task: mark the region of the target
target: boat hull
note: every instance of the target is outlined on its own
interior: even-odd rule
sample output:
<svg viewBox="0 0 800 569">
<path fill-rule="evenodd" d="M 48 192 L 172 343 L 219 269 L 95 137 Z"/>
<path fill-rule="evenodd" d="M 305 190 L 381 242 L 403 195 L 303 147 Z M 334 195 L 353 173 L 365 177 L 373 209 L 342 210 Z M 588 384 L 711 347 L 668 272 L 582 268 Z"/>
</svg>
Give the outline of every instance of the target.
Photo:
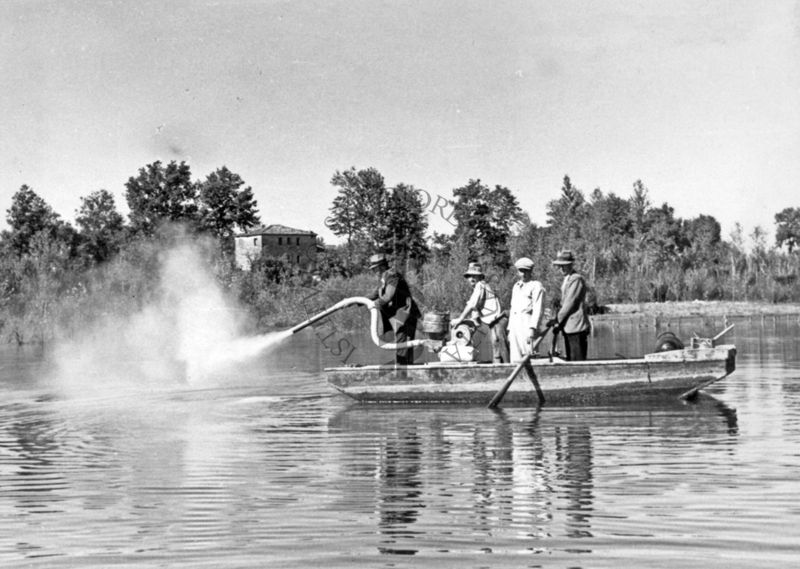
<svg viewBox="0 0 800 569">
<path fill-rule="evenodd" d="M 531 368 L 547 403 L 570 402 L 597 402 L 646 398 L 686 392 L 708 382 L 722 378 L 734 370 L 736 351 L 732 344 L 713 347 L 678 350 L 649 354 L 642 358 L 569 362 L 544 358 L 531 360 Z M 516 366 L 512 364 L 437 363 L 408 366 L 375 365 L 327 368 L 328 381 L 335 389 L 361 402 L 415 403 L 420 402 L 487 403 L 504 384 Z M 504 395 L 504 403 L 536 404 L 540 402 L 532 377 L 523 370 Z"/>
</svg>

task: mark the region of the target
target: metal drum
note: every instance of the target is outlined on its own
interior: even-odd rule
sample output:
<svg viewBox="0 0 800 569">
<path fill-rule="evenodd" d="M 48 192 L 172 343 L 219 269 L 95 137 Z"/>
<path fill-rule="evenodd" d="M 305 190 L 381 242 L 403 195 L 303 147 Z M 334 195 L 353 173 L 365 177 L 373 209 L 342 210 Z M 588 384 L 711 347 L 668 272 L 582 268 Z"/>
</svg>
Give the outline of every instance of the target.
<svg viewBox="0 0 800 569">
<path fill-rule="evenodd" d="M 422 320 L 422 330 L 430 339 L 437 340 L 443 339 L 447 333 L 449 328 L 449 316 L 447 313 L 437 312 L 425 313 Z"/>
</svg>

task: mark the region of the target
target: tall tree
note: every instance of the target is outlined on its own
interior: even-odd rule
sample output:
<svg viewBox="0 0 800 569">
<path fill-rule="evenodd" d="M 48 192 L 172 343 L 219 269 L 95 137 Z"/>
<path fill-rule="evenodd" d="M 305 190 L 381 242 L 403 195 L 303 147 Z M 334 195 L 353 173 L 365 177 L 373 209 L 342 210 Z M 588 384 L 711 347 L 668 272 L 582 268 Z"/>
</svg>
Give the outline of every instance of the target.
<svg viewBox="0 0 800 569">
<path fill-rule="evenodd" d="M 223 166 L 207 176 L 205 181 L 198 184 L 200 224 L 203 228 L 221 239 L 228 239 L 233 236 L 236 231 L 244 231 L 259 224 L 260 220 L 258 215 L 257 204 L 250 186 L 242 188 L 245 183 L 239 175 L 230 171 L 227 167 Z"/>
<path fill-rule="evenodd" d="M 697 217 L 683 221 L 680 246 L 684 249 L 684 257 L 687 265 L 695 265 L 699 263 L 708 263 L 718 258 L 719 248 L 721 241 L 721 227 L 719 223 L 713 216 L 702 214 Z"/>
<path fill-rule="evenodd" d="M 644 222 L 647 232 L 644 236 L 644 243 L 648 261 L 656 268 L 662 268 L 667 261 L 675 259 L 681 247 L 681 221 L 674 217 L 674 208 L 665 203 L 659 208 L 652 208 L 647 211 Z"/>
<path fill-rule="evenodd" d="M 648 190 L 641 180 L 637 180 L 633 185 L 633 195 L 629 200 L 629 212 L 634 238 L 639 239 L 647 232 L 646 219 L 646 214 L 651 208 L 651 203 Z"/>
<path fill-rule="evenodd" d="M 582 237 L 587 215 L 587 204 L 586 199 L 582 191 L 573 185 L 569 176 L 565 175 L 562 182 L 561 193 L 560 197 L 547 203 L 546 210 L 549 225 L 552 229 L 555 238 L 562 242 L 562 246 L 577 248 L 576 243 Z"/>
<path fill-rule="evenodd" d="M 27 185 L 22 185 L 18 191 L 13 195 L 11 207 L 7 211 L 7 220 L 10 230 L 4 232 L 4 239 L 12 251 L 18 255 L 26 254 L 30 251 L 33 238 L 40 233 L 45 233 L 50 240 L 57 239 L 71 244 L 75 231 L 67 224 L 61 220 L 59 215 L 52 209 L 50 205 Z"/>
<path fill-rule="evenodd" d="M 380 217 L 380 225 L 384 228 L 381 237 L 382 248 L 387 252 L 391 252 L 398 261 L 403 262 L 407 260 L 424 261 L 428 251 L 425 239 L 428 223 L 419 193 L 412 185 L 399 184 L 390 191 Z"/>
<path fill-rule="evenodd" d="M 591 224 L 589 218 L 589 205 L 582 190 L 573 184 L 569 176 L 564 175 L 559 198 L 548 202 L 546 208 L 550 246 L 554 249 L 568 248 L 574 251 L 582 264 L 589 259 L 594 267 L 595 263 L 591 251 L 588 247 L 590 241 Z M 555 254 L 554 250 L 549 254 Z"/>
<path fill-rule="evenodd" d="M 164 166 L 159 160 L 140 169 L 137 177 L 130 177 L 126 185 L 126 198 L 130 211 L 129 215 L 131 226 L 134 231 L 152 234 L 160 223 L 167 221 L 196 223 L 198 219 L 197 188 L 191 179 L 190 167 L 183 161 L 179 164 L 173 161 Z"/>
<path fill-rule="evenodd" d="M 105 189 L 101 189 L 81 198 L 81 206 L 76 212 L 76 223 L 78 227 L 81 243 L 80 247 L 83 253 L 96 262 L 102 262 L 107 260 L 119 250 L 124 230 L 124 217 L 117 211 L 114 196 Z"/>
<path fill-rule="evenodd" d="M 357 245 L 375 248 L 380 245 L 381 234 L 384 230 L 381 223 L 388 196 L 383 176 L 374 167 L 357 171 L 353 167 L 343 172 L 336 171 L 330 182 L 338 191 L 330 210 L 331 214 L 326 223 L 328 227 L 335 235 L 346 237 L 348 254 L 352 262 L 354 250 Z"/>
<path fill-rule="evenodd" d="M 466 243 L 473 258 L 482 258 L 491 263 L 500 266 L 506 266 L 510 260 L 508 247 L 512 229 L 524 220 L 523 213 L 516 198 L 508 188 L 498 185 L 491 189 L 478 179 L 471 179 L 466 185 L 453 190 L 453 217 L 456 222 L 454 241 Z"/>
<path fill-rule="evenodd" d="M 619 197 L 612 192 L 605 195 L 598 189 L 592 194 L 591 205 L 591 215 L 597 221 L 598 227 L 602 227 L 608 235 L 618 238 L 627 237 L 631 235 L 630 205 L 629 201 Z"/>
<path fill-rule="evenodd" d="M 702 214 L 697 217 L 684 221 L 684 225 L 683 232 L 690 245 L 702 249 L 708 249 L 720 242 L 721 238 L 721 227 L 719 223 L 713 216 Z"/>
<path fill-rule="evenodd" d="M 775 221 L 777 225 L 776 234 L 776 243 L 778 247 L 786 245 L 790 254 L 800 243 L 800 208 L 786 208 L 775 215 Z"/>
<path fill-rule="evenodd" d="M 631 228 L 629 201 L 616 196 L 613 192 L 606 195 L 598 188 L 593 191 L 586 209 L 587 220 L 583 228 L 585 252 L 591 267 L 591 280 L 595 281 L 598 276 L 604 276 L 610 272 L 620 271 L 627 265 L 628 251 L 630 246 Z"/>
</svg>

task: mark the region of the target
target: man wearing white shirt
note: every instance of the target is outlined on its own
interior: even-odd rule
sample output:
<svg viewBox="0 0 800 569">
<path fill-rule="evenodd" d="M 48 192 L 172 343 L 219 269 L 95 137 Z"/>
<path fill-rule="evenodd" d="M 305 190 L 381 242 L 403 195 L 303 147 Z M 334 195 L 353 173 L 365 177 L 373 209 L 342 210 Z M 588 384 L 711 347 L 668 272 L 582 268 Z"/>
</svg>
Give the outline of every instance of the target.
<svg viewBox="0 0 800 569">
<path fill-rule="evenodd" d="M 509 345 L 511 362 L 519 362 L 528 355 L 532 355 L 531 348 L 539 335 L 539 327 L 543 312 L 545 290 L 541 282 L 532 279 L 533 261 L 525 256 L 514 262 L 519 274 L 519 280 L 513 285 L 509 321 Z"/>
</svg>

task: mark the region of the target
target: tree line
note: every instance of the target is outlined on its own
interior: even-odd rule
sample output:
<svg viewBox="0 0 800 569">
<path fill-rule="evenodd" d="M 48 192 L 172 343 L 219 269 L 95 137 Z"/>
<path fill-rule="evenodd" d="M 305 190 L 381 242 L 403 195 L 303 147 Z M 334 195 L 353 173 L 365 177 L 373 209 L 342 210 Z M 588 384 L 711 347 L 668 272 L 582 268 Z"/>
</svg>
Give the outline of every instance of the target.
<svg viewBox="0 0 800 569">
<path fill-rule="evenodd" d="M 653 204 L 648 189 L 641 180 L 634 181 L 629 198 L 596 188 L 589 193 L 577 187 L 568 175 L 564 177 L 557 197 L 545 203 L 546 225 L 533 224 L 510 188 L 496 184 L 493 188 L 476 178 L 452 190 L 451 213 L 455 228 L 452 234 L 433 234 L 427 241 L 423 199 L 413 186 L 402 184 L 386 189 L 382 175 L 373 168 L 358 171 L 353 168 L 335 174 L 331 182 L 338 191 L 332 206 L 329 226 L 336 235 L 346 238 L 340 254 L 352 268 L 363 266 L 369 254 L 377 249 L 394 256 L 399 265 L 419 271 L 432 264 L 438 267 L 433 274 L 447 273 L 447 263 L 458 255 L 462 262 L 477 261 L 498 274 L 507 272 L 513 259 L 524 255 L 533 259 L 544 280 L 558 281 L 549 263 L 559 249 L 572 249 L 579 260 L 579 267 L 592 284 L 599 303 L 681 300 L 743 300 L 777 302 L 800 300 L 800 291 L 796 285 L 799 258 L 795 251 L 800 243 L 800 208 L 787 208 L 775 214 L 776 240 L 772 247 L 767 243 L 764 228 L 755 227 L 747 244 L 739 223 L 727 240 L 722 236 L 720 223 L 711 215 L 703 214 L 687 219 L 677 217 L 671 204 Z M 402 218 L 384 204 L 396 195 L 402 196 L 404 207 Z"/>
<path fill-rule="evenodd" d="M 129 211 L 127 219 L 118 211 L 113 194 L 102 188 L 80 198 L 74 226 L 65 220 L 31 187 L 24 185 L 13 195 L 6 217 L 8 227 L 0 236 L 0 327 L 5 337 L 21 343 L 44 340 L 60 333 L 69 333 L 103 315 L 129 312 L 141 307 L 154 294 L 157 287 L 158 255 L 165 245 L 177 236 L 169 230 L 170 223 L 180 224 L 182 230 L 197 238 L 204 237 L 214 244 L 209 254 L 220 259 L 232 259 L 233 235 L 260 223 L 256 200 L 240 176 L 223 165 L 200 180 L 193 180 L 188 163 L 156 161 L 143 167 L 125 182 L 125 197 Z"/>
<path fill-rule="evenodd" d="M 468 262 L 477 260 L 505 291 L 515 277 L 511 262 L 522 255 L 533 258 L 537 275 L 554 292 L 560 279 L 549 263 L 559 249 L 573 249 L 599 303 L 681 300 L 751 300 L 777 302 L 800 300 L 796 278 L 799 266 L 800 208 L 788 208 L 776 214 L 776 241 L 768 245 L 765 231 L 758 227 L 747 237 L 739 225 L 727 239 L 722 237 L 720 225 L 711 215 L 680 219 L 668 203 L 652 204 L 647 186 L 636 180 L 628 198 L 598 189 L 586 193 L 565 176 L 556 197 L 545 204 L 546 225 L 534 224 L 511 189 L 473 179 L 451 191 L 446 220 L 455 228 L 451 234 L 428 233 L 427 191 L 403 182 L 390 187 L 376 168 L 336 170 L 329 183 L 333 191 L 327 227 L 343 241 L 319 253 L 314 276 L 281 259 L 259 259 L 248 272 L 238 269 L 233 259 L 233 236 L 260 224 L 259 211 L 250 186 L 224 166 L 195 181 L 186 162 L 156 162 L 141 168 L 124 183 L 128 218 L 119 213 L 113 195 L 103 188 L 80 198 L 73 227 L 27 184 L 16 191 L 6 212 L 7 229 L 0 234 L 0 328 L 4 337 L 25 342 L 73 332 L 104 315 L 129 312 L 141 307 L 156 292 L 159 251 L 177 237 L 166 228 L 176 223 L 205 246 L 207 257 L 220 283 L 252 311 L 256 328 L 295 322 L 307 316 L 300 309 L 309 286 L 326 289 L 331 300 L 364 293 L 372 282 L 366 271 L 368 256 L 378 250 L 390 254 L 405 271 L 427 309 L 456 310 L 465 300 L 462 273 Z"/>
<path fill-rule="evenodd" d="M 180 222 L 192 231 L 217 237 L 223 245 L 237 231 L 245 230 L 260 223 L 257 206 L 251 187 L 245 185 L 241 177 L 223 166 L 211 173 L 203 180 L 192 180 L 190 168 L 185 162 L 164 164 L 157 161 L 142 168 L 125 183 L 125 196 L 129 211 L 127 223 L 116 207 L 114 196 L 103 188 L 80 198 L 80 206 L 76 212 L 75 227 L 65 221 L 30 186 L 24 185 L 13 195 L 6 219 L 9 228 L 0 234 L 0 247 L 3 253 L 18 257 L 37 253 L 43 246 L 63 248 L 68 257 L 86 265 L 104 262 L 113 257 L 125 243 L 153 236 L 166 222 Z"/>
</svg>

